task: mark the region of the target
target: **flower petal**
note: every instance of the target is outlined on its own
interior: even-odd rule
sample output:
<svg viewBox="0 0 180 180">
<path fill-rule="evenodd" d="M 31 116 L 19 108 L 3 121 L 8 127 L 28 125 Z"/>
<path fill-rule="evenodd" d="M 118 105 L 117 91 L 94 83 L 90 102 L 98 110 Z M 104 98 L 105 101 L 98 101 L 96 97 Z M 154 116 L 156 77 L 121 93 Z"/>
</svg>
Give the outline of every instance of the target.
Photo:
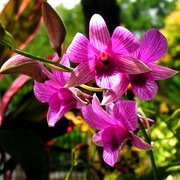
<svg viewBox="0 0 180 180">
<path fill-rule="evenodd" d="M 97 73 L 95 77 L 96 82 L 99 87 L 107 89 L 111 89 L 119 84 L 120 84 L 121 78 L 121 73 L 117 72 L 119 71 L 115 71 L 111 73 L 108 75 L 109 74 L 105 74 Z"/>
<path fill-rule="evenodd" d="M 90 21 L 89 28 L 89 35 L 91 44 L 95 47 L 100 51 L 105 51 L 107 48 L 110 42 L 110 35 L 108 29 L 104 20 L 99 14 L 94 14 L 91 19 Z"/>
<path fill-rule="evenodd" d="M 103 147 L 102 134 L 103 130 L 101 131 L 100 131 L 97 133 L 93 135 L 92 139 L 94 143 L 98 146 L 99 146 Z"/>
<path fill-rule="evenodd" d="M 117 123 L 121 125 L 128 130 L 132 131 L 136 130 L 138 123 L 137 105 L 137 103 L 138 102 L 134 101 L 123 100 L 121 101 L 116 102 L 113 109 L 113 113 L 118 122 Z"/>
<path fill-rule="evenodd" d="M 101 106 L 98 98 L 95 94 L 93 97 L 92 103 L 92 107 L 95 113 L 99 115 L 100 117 L 104 119 L 104 121 L 105 121 L 111 124 L 112 125 L 116 125 L 116 123 L 114 117 L 110 114 L 108 114 Z"/>
<path fill-rule="evenodd" d="M 112 88 L 108 90 L 105 91 L 103 95 L 103 99 L 101 103 L 101 105 L 103 105 L 113 102 L 117 101 L 119 98 L 120 100 L 120 98 L 127 89 L 129 82 L 129 81 L 126 76 L 127 75 L 121 74 L 119 78 L 120 81 L 119 84 L 118 84 Z"/>
<path fill-rule="evenodd" d="M 152 76 L 154 80 L 160 80 L 172 77 L 173 76 L 179 72 L 172 69 L 165 67 L 155 64 L 148 64 L 148 66 L 153 70 L 149 72 Z"/>
<path fill-rule="evenodd" d="M 104 120 L 101 116 L 98 115 L 100 114 L 95 113 L 93 109 L 91 104 L 87 104 L 89 105 L 82 107 L 82 113 L 85 120 L 91 127 L 97 130 L 101 130 L 111 125 L 112 124 L 110 124 Z"/>
<path fill-rule="evenodd" d="M 155 148 L 156 147 L 152 146 L 139 137 L 137 136 L 133 133 L 131 133 L 133 137 L 132 141 L 131 141 L 133 146 L 134 146 L 140 149 L 145 150 L 151 150 Z"/>
<path fill-rule="evenodd" d="M 87 62 L 85 61 L 89 60 L 93 59 L 96 54 L 99 54 L 99 51 L 94 48 L 90 43 L 88 39 L 82 34 L 81 33 L 77 33 L 74 38 L 73 40 L 67 49 L 67 51 L 66 52 L 71 62 L 72 61 L 76 63 Z"/>
<path fill-rule="evenodd" d="M 120 72 L 122 73 L 133 74 L 137 74 L 144 73 L 150 71 L 150 68 L 141 61 L 137 59 L 130 56 L 115 55 L 113 58 L 116 60 L 116 65 Z"/>
<path fill-rule="evenodd" d="M 128 131 L 121 127 L 116 127 L 118 128 L 113 127 L 109 127 L 105 129 L 104 130 L 102 133 L 102 139 L 104 148 L 103 153 L 103 158 L 106 163 L 111 166 L 115 166 L 114 165 L 118 160 L 120 153 L 120 148 L 122 148 L 123 143 L 126 139 L 128 136 Z"/>
<path fill-rule="evenodd" d="M 90 102 L 90 99 L 92 99 L 92 96 L 89 95 L 84 93 L 80 90 L 77 88 L 71 87 L 73 88 L 69 88 L 69 89 L 72 93 L 73 97 L 77 100 L 76 108 L 81 108 L 86 105 Z"/>
<path fill-rule="evenodd" d="M 49 85 L 45 83 L 40 83 L 36 81 L 34 81 L 34 88 L 33 86 L 34 93 L 36 97 L 39 101 L 43 103 L 48 102 L 53 93 L 57 92 L 56 91 L 56 89 L 55 89 Z"/>
<path fill-rule="evenodd" d="M 65 83 L 70 75 L 70 72 L 62 72 L 58 70 L 52 69 L 52 72 L 55 77 L 55 78 L 63 88 L 64 84 L 65 86 Z M 65 54 L 64 54 L 60 62 L 60 64 L 64 65 L 65 66 L 70 67 L 70 62 L 67 55 Z M 55 60 L 53 61 L 58 60 L 59 57 L 57 56 L 56 56 L 52 59 Z"/>
<path fill-rule="evenodd" d="M 111 39 L 112 49 L 114 53 L 118 52 L 119 54 L 123 54 L 123 55 L 131 53 L 135 51 L 139 47 L 140 43 L 138 39 L 127 29 L 121 26 L 118 26 L 114 31 L 112 36 Z"/>
<path fill-rule="evenodd" d="M 156 83 L 152 78 L 149 73 L 146 73 L 137 75 L 132 75 L 128 76 L 130 77 L 131 87 L 132 85 L 132 90 L 136 97 L 137 97 L 142 100 L 152 100 L 156 94 L 158 90 L 158 87 Z"/>
<path fill-rule="evenodd" d="M 148 31 L 144 34 L 140 47 L 139 55 L 139 59 L 146 63 L 154 62 L 155 61 L 159 59 L 166 53 L 167 49 L 167 41 L 165 37 L 156 29 L 152 29 Z"/>
<path fill-rule="evenodd" d="M 54 93 L 49 100 L 49 107 L 50 105 L 47 116 L 48 121 L 48 125 L 50 126 L 54 126 L 57 121 L 68 111 L 76 107 L 76 99 L 74 99 L 73 95 L 72 97 L 72 93 L 69 89 L 63 88 L 62 87 L 59 91 L 59 93 Z"/>
<path fill-rule="evenodd" d="M 79 85 L 82 84 L 86 83 L 93 79 L 95 76 L 95 69 L 94 71 L 95 67 L 94 62 L 93 60 L 85 62 L 79 64 L 70 75 L 70 76 L 66 83 L 65 87 L 74 87 Z"/>
</svg>

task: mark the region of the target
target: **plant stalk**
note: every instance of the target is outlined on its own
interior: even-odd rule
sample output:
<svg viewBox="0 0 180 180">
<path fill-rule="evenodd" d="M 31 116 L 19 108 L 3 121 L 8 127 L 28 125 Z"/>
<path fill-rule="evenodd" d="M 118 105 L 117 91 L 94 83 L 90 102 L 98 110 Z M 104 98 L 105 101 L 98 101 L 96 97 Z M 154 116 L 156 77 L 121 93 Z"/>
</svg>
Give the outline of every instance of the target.
<svg viewBox="0 0 180 180">
<path fill-rule="evenodd" d="M 154 176 L 154 178 L 155 180 L 159 180 L 158 175 L 158 173 L 155 161 L 154 157 L 153 152 L 152 150 L 149 150 L 149 154 L 151 162 L 153 172 Z M 150 144 L 151 142 L 147 134 L 143 125 L 141 121 L 139 119 L 139 123 L 140 129 L 141 129 L 143 134 L 146 141 L 147 142 Z"/>
</svg>

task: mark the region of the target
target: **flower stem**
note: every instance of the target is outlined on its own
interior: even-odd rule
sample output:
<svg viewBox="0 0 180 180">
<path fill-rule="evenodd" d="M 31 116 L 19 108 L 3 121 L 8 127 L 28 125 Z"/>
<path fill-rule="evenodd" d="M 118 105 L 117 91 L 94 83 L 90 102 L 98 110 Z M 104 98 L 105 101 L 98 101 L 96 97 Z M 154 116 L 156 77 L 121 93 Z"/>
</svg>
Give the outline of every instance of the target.
<svg viewBox="0 0 180 180">
<path fill-rule="evenodd" d="M 66 180 L 70 180 L 70 178 L 74 169 L 74 165 L 72 164 L 70 169 L 65 179 Z"/>
<path fill-rule="evenodd" d="M 53 61 L 45 58 L 42 58 L 38 56 L 33 55 L 27 52 L 21 50 L 17 48 L 13 49 L 14 47 L 4 40 L 2 40 L 2 42 L 0 44 L 7 48 L 8 48 L 12 50 L 17 53 L 29 58 L 42 62 L 46 64 L 50 64 L 58 67 L 61 68 L 61 71 L 70 72 L 74 71 L 73 70 L 73 68 L 65 66 L 56 62 L 57 61 Z"/>
<path fill-rule="evenodd" d="M 55 61 L 50 60 L 48 59 L 42 58 L 38 56 L 33 55 L 27 52 L 21 50 L 17 48 L 15 50 L 16 54 L 17 53 L 32 59 L 40 61 L 44 63 L 51 64 L 52 64 L 63 69 L 67 72 L 68 71 L 69 72 L 73 71 L 73 68 L 67 67 L 61 64 L 59 64 Z"/>
<path fill-rule="evenodd" d="M 156 166 L 154 157 L 153 152 L 152 150 L 149 150 L 149 154 L 150 158 L 153 171 L 154 177 L 155 180 L 156 180 L 160 179 L 158 178 L 158 174 L 157 167 Z M 147 143 L 148 141 L 149 145 L 151 143 L 150 139 L 147 134 L 143 125 L 141 121 L 139 119 L 139 123 L 140 129 L 141 129 Z"/>
</svg>

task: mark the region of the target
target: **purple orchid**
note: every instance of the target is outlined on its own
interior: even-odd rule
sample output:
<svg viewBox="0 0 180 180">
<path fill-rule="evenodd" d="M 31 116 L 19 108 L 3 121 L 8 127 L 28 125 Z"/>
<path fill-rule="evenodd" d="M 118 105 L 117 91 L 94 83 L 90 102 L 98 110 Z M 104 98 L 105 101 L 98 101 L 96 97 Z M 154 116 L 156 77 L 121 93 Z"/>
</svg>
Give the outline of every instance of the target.
<svg viewBox="0 0 180 180">
<path fill-rule="evenodd" d="M 67 54 L 70 60 L 74 62 L 79 64 L 74 70 L 71 74 L 66 84 L 66 88 L 67 87 L 77 86 L 81 84 L 86 83 L 95 78 L 96 82 L 99 87 L 104 88 L 110 90 L 107 95 L 109 99 L 106 99 L 106 102 L 111 102 L 121 96 L 126 90 L 129 82 L 125 75 L 126 74 L 137 74 L 146 72 L 150 70 L 146 65 L 134 57 L 130 56 L 130 54 L 137 50 L 140 44 L 138 40 L 130 31 L 123 27 L 119 26 L 115 29 L 111 38 L 108 29 L 104 20 L 100 15 L 96 14 L 91 17 L 89 28 L 89 32 L 90 40 L 87 39 L 82 33 L 77 33 L 74 38 L 67 50 Z"/>
<path fill-rule="evenodd" d="M 96 145 L 104 147 L 103 154 L 103 158 L 106 163 L 113 167 L 118 160 L 119 156 L 119 152 L 123 147 L 127 140 L 131 140 L 132 144 L 136 147 L 143 150 L 150 150 L 154 148 L 154 147 L 147 143 L 132 132 L 137 129 L 138 123 L 137 106 L 137 102 L 133 101 L 120 101 L 106 105 L 106 111 L 102 108 L 98 99 L 96 95 L 93 95 L 92 105 L 90 104 L 82 108 L 83 117 L 90 126 L 95 129 L 100 131 L 93 136 L 93 141 Z"/>
<path fill-rule="evenodd" d="M 165 79 L 171 77 L 177 73 L 177 71 L 155 64 L 154 63 L 155 61 L 159 59 L 166 53 L 167 49 L 167 43 L 166 39 L 159 31 L 155 29 L 151 29 L 144 34 L 141 44 L 138 50 L 134 53 L 133 54 L 134 57 L 139 59 L 145 63 L 148 67 L 150 67 L 151 71 L 145 73 L 134 75 L 129 75 L 129 79 L 132 87 L 132 90 L 136 97 L 137 97 L 142 100 L 149 100 L 153 99 L 156 94 L 158 90 L 158 87 L 155 81 L 156 80 L 160 80 Z"/>
<path fill-rule="evenodd" d="M 73 87 L 68 89 L 69 88 L 64 88 L 64 86 L 68 77 L 69 77 L 70 73 L 61 72 L 57 70 L 52 70 L 52 73 L 46 70 L 47 75 L 50 79 L 44 82 L 45 83 L 40 83 L 36 81 L 35 80 L 34 89 L 34 93 L 36 97 L 40 102 L 44 103 L 48 102 L 49 106 L 47 117 L 49 127 L 50 126 L 54 126 L 57 121 L 68 111 L 74 108 L 80 108 L 83 106 L 88 104 L 90 96 L 81 92 L 79 89 Z M 68 59 L 66 55 L 64 55 L 61 61 L 61 64 L 68 66 L 70 65 Z M 56 60 L 58 58 L 57 56 L 52 60 Z"/>
</svg>

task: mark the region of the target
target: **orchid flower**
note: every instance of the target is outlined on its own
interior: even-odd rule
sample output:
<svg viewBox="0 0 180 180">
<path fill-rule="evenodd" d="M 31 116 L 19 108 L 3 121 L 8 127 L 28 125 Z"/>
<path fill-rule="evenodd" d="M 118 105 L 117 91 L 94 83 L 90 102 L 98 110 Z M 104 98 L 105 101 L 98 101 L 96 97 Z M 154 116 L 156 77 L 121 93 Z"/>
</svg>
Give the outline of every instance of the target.
<svg viewBox="0 0 180 180">
<path fill-rule="evenodd" d="M 90 96 L 81 92 L 79 89 L 73 87 L 68 89 L 69 88 L 64 88 L 66 81 L 70 74 L 66 72 L 61 72 L 57 70 L 52 70 L 52 73 L 47 70 L 46 72 L 49 79 L 43 83 L 38 83 L 40 82 L 35 81 L 34 86 L 34 93 L 36 97 L 40 102 L 49 104 L 48 114 L 47 115 L 48 125 L 50 126 L 54 126 L 57 121 L 68 111 L 74 108 L 80 108 L 85 105 L 88 104 Z M 66 55 L 64 55 L 61 61 L 61 64 L 68 66 L 70 65 L 69 61 Z M 53 60 L 54 60 L 58 59 L 57 55 Z"/>
<path fill-rule="evenodd" d="M 108 165 L 113 166 L 118 160 L 120 153 L 119 151 L 122 149 L 127 140 L 131 140 L 132 145 L 140 149 L 145 150 L 150 150 L 154 148 L 154 147 L 147 143 L 139 137 L 133 132 L 137 129 L 138 124 L 137 103 L 136 101 L 127 101 L 129 100 L 120 101 L 106 105 L 106 111 L 102 108 L 98 99 L 96 95 L 93 96 L 92 104 L 88 104 L 88 105 L 83 107 L 82 110 L 83 116 L 87 123 L 93 128 L 100 131 L 93 136 L 93 142 L 97 145 L 103 147 L 103 159 Z"/>
<path fill-rule="evenodd" d="M 155 29 L 151 29 L 144 34 L 141 44 L 137 51 L 133 54 L 134 57 L 139 59 L 145 63 L 148 67 L 150 67 L 151 71 L 144 73 L 136 75 L 129 75 L 129 79 L 131 84 L 132 90 L 136 97 L 137 97 L 142 100 L 149 100 L 153 99 L 156 94 L 158 90 L 158 87 L 155 81 L 165 79 L 171 77 L 177 73 L 177 71 L 155 64 L 154 63 L 155 61 L 159 59 L 166 53 L 167 49 L 167 43 L 166 39 L 159 31 Z"/>
<path fill-rule="evenodd" d="M 74 70 L 71 74 L 66 84 L 66 88 L 67 87 L 77 86 L 81 84 L 86 83 L 95 78 L 96 84 L 100 87 L 109 90 L 106 101 L 107 102 L 111 102 L 115 99 L 120 96 L 126 91 L 128 84 L 128 80 L 124 74 L 137 74 L 146 72 L 150 70 L 146 65 L 134 57 L 130 56 L 130 54 L 137 50 L 140 44 L 138 40 L 130 31 L 123 27 L 119 26 L 115 29 L 111 38 L 108 29 L 104 20 L 100 15 L 94 14 L 90 21 L 89 27 L 89 31 L 90 41 L 81 33 L 77 33 L 74 38 L 67 50 L 67 54 L 70 60 L 74 62 L 79 64 Z"/>
</svg>

